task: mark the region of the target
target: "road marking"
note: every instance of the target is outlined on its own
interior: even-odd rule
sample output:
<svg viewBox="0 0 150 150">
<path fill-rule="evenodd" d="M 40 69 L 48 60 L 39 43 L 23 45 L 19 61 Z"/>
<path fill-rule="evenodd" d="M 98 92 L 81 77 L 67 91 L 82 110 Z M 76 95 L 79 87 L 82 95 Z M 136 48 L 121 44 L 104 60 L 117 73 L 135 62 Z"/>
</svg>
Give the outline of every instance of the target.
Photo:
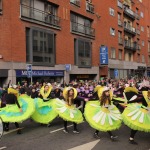
<svg viewBox="0 0 150 150">
<path fill-rule="evenodd" d="M 6 135 L 9 134 L 18 130 L 18 129 L 14 129 L 7 132 L 3 132 L 5 133 L 2 135 Z M 23 129 L 24 127 L 20 128 L 19 129 Z"/>
<path fill-rule="evenodd" d="M 64 129 L 65 128 L 61 128 L 51 131 L 50 132 L 50 133 L 54 133 Z M 74 125 L 69 125 L 66 127 L 72 127 Z M 84 123 L 84 122 L 85 121 L 81 122 Z"/>
<path fill-rule="evenodd" d="M 95 140 L 97 141 L 90 142 L 76 147 L 69 149 L 67 150 L 85 150 L 83 149 L 89 150 L 93 149 L 97 144 L 100 140 Z"/>
<path fill-rule="evenodd" d="M 0 147 L 0 150 L 6 149 L 8 147 L 3 146 L 5 147 Z"/>
<path fill-rule="evenodd" d="M 50 132 L 50 133 L 54 133 L 64 129 L 65 128 L 61 128 L 51 131 Z M 72 127 L 74 125 L 69 125 L 66 127 Z"/>
</svg>

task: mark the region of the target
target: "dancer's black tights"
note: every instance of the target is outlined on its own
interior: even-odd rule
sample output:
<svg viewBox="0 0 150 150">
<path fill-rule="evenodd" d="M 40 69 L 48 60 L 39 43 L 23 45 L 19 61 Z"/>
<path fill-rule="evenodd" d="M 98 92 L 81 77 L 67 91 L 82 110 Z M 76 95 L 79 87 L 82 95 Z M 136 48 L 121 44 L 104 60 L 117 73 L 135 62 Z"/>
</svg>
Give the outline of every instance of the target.
<svg viewBox="0 0 150 150">
<path fill-rule="evenodd" d="M 134 138 L 134 137 L 137 132 L 137 130 L 135 130 L 131 129 L 131 131 L 130 138 Z"/>
<path fill-rule="evenodd" d="M 67 121 L 64 121 L 64 128 L 67 129 Z M 77 124 L 75 123 L 73 123 L 74 127 L 74 130 L 77 130 Z"/>
<path fill-rule="evenodd" d="M 113 136 L 112 132 L 111 131 L 107 131 L 107 133 L 111 136 L 109 137 Z M 97 130 L 96 129 L 95 134 L 98 134 L 100 132 Z"/>
</svg>

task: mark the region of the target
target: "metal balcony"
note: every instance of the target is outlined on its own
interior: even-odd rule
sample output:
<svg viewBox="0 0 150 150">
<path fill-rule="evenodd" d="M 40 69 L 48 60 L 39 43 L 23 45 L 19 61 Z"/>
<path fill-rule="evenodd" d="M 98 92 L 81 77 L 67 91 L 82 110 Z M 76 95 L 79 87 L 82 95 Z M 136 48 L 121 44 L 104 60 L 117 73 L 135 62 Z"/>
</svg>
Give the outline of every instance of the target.
<svg viewBox="0 0 150 150">
<path fill-rule="evenodd" d="M 84 25 L 82 24 L 80 24 L 76 22 L 71 21 L 71 30 L 72 32 L 82 34 L 86 36 L 95 37 L 95 29 L 92 28 Z"/>
<path fill-rule="evenodd" d="M 86 2 L 86 11 L 87 11 L 94 14 L 94 5 L 88 2 Z"/>
<path fill-rule="evenodd" d="M 125 24 L 124 22 L 124 31 L 129 33 L 133 35 L 136 35 L 136 29 L 129 24 Z"/>
<path fill-rule="evenodd" d="M 79 7 L 80 7 L 80 0 L 70 0 L 70 3 Z"/>
<path fill-rule="evenodd" d="M 120 20 L 118 20 L 118 25 L 122 27 L 123 26 L 123 22 Z"/>
<path fill-rule="evenodd" d="M 135 19 L 135 14 L 132 10 L 125 6 L 124 7 L 124 14 L 131 18 L 131 19 Z"/>
<path fill-rule="evenodd" d="M 26 5 L 21 4 L 21 18 L 25 19 L 29 21 L 33 21 L 35 22 L 36 20 L 36 23 L 44 23 L 45 25 L 49 25 L 57 27 L 60 27 L 60 17 L 54 15 L 49 12 L 44 11 L 31 7 L 30 7 Z"/>
<path fill-rule="evenodd" d="M 118 41 L 119 45 L 123 45 L 123 40 L 120 36 L 118 39 Z"/>
<path fill-rule="evenodd" d="M 139 49 L 137 48 L 141 48 L 137 46 L 139 45 L 135 42 L 127 41 L 125 40 L 124 44 L 124 48 L 135 52 L 137 50 Z"/>
<path fill-rule="evenodd" d="M 118 0 L 118 7 L 122 9 L 123 8 L 123 4 Z"/>
</svg>

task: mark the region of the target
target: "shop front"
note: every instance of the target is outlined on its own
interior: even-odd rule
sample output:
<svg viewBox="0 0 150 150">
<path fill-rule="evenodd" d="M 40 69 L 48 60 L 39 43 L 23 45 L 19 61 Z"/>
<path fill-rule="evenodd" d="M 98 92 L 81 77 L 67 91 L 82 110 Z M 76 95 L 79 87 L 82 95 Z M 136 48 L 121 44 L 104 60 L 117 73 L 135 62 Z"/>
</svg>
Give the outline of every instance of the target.
<svg viewBox="0 0 150 150">
<path fill-rule="evenodd" d="M 38 81 L 39 82 L 48 82 L 52 83 L 53 82 L 59 82 L 59 83 L 63 81 L 64 75 L 64 71 L 62 70 L 33 70 L 32 73 L 32 82 L 34 83 Z M 16 70 L 16 82 L 21 84 L 25 81 L 28 81 L 26 82 L 31 83 L 31 78 L 28 78 L 28 74 L 26 70 Z"/>
<path fill-rule="evenodd" d="M 0 87 L 4 87 L 3 86 L 6 81 L 8 77 L 8 70 L 6 69 L 1 69 L 0 72 Z"/>
</svg>

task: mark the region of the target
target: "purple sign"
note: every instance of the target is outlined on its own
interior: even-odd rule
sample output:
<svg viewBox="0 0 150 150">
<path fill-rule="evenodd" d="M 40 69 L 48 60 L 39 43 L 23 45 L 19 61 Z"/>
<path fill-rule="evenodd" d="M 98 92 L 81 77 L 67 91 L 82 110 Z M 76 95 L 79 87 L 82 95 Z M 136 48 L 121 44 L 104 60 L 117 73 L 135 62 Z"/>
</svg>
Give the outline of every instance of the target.
<svg viewBox="0 0 150 150">
<path fill-rule="evenodd" d="M 32 75 L 33 77 L 48 76 L 64 76 L 64 71 L 62 70 L 32 70 Z M 19 77 L 27 77 L 27 70 L 16 70 L 16 76 Z"/>
</svg>

